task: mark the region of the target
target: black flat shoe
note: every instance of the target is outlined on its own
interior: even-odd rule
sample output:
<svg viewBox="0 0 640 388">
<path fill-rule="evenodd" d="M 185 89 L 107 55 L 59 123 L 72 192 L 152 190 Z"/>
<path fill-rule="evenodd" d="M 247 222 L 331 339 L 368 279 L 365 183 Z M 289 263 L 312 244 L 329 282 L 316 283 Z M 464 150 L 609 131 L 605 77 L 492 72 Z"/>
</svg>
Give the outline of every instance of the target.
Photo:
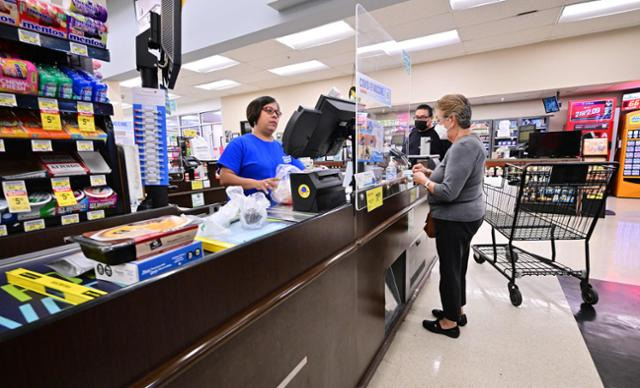
<svg viewBox="0 0 640 388">
<path fill-rule="evenodd" d="M 443 329 L 440 325 L 438 320 L 431 321 L 427 320 L 423 320 L 423 327 L 427 330 L 434 333 L 438 334 L 442 334 L 452 338 L 458 338 L 460 334 L 460 330 L 458 326 L 448 329 Z"/>
<path fill-rule="evenodd" d="M 442 319 L 444 318 L 444 314 L 443 310 L 437 309 L 433 309 L 432 311 L 432 315 L 438 319 Z M 467 318 L 466 314 L 463 314 L 459 317 L 457 322 L 458 326 L 465 326 L 467 323 Z"/>
</svg>

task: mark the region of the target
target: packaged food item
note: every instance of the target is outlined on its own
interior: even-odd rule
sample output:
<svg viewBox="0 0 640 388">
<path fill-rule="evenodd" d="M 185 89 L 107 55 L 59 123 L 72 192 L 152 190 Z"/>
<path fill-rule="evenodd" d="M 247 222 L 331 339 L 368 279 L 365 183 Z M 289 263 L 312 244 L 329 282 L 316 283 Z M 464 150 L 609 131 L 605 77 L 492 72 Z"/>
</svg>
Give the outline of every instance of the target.
<svg viewBox="0 0 640 388">
<path fill-rule="evenodd" d="M 0 0 L 0 23 L 6 23 L 4 24 L 14 25 L 14 26 L 18 24 L 18 9 L 17 0 Z"/>
<path fill-rule="evenodd" d="M 106 0 L 65 0 L 63 4 L 65 8 L 66 8 L 72 12 L 86 16 L 104 23 L 107 21 L 108 15 L 106 4 Z"/>
<path fill-rule="evenodd" d="M 97 231 L 88 232 L 78 236 L 72 236 L 70 240 L 79 243 L 84 254 L 89 258 L 111 265 L 115 265 L 141 259 L 176 248 L 183 245 L 192 243 L 196 235 L 200 221 L 197 217 L 189 217 L 184 216 L 165 216 Z"/>
<path fill-rule="evenodd" d="M 67 38 L 67 16 L 63 9 L 59 6 L 48 2 L 37 0 L 18 0 L 19 20 L 19 26 L 23 28 L 35 31 L 41 33 L 61 38 Z"/>
<path fill-rule="evenodd" d="M 74 98 L 85 101 L 92 101 L 93 93 L 93 84 L 77 71 L 65 66 L 63 66 L 59 69 L 72 80 L 72 85 Z"/>
<path fill-rule="evenodd" d="M 36 67 L 30 62 L 25 60 L 10 58 L 0 58 L 0 92 L 6 92 L 24 94 L 38 94 L 38 72 Z"/>
<path fill-rule="evenodd" d="M 56 210 L 56 201 L 51 193 L 43 192 L 36 192 L 32 193 L 29 193 L 29 201 L 31 209 L 29 212 L 17 213 L 3 213 L 1 223 L 10 225 L 19 222 L 42 218 L 54 217 Z"/>
<path fill-rule="evenodd" d="M 73 82 L 70 77 L 69 77 L 57 68 L 54 68 L 54 73 L 56 77 L 58 86 L 58 97 L 61 98 L 69 99 L 73 98 Z"/>
<path fill-rule="evenodd" d="M 56 209 L 56 215 L 64 215 L 74 213 L 84 212 L 89 210 L 89 202 L 83 190 L 75 190 L 73 191 L 76 201 L 76 205 L 63 207 L 58 206 Z"/>
<path fill-rule="evenodd" d="M 28 133 L 27 137 L 39 139 L 70 139 L 71 135 L 62 130 L 44 130 L 42 127 L 41 119 L 38 112 L 28 111 L 22 111 L 17 116 L 19 121 L 23 129 Z"/>
<path fill-rule="evenodd" d="M 88 187 L 83 190 L 87 198 L 88 202 L 88 206 L 89 210 L 94 210 L 110 208 L 115 207 L 117 203 L 117 194 L 114 190 L 107 186 L 100 187 Z"/>
<path fill-rule="evenodd" d="M 106 141 L 108 137 L 106 133 L 102 130 L 96 127 L 94 131 L 86 131 L 80 130 L 77 121 L 77 115 L 73 114 L 62 114 L 62 123 L 64 131 L 69 137 L 73 139 L 84 140 L 101 140 Z"/>
<path fill-rule="evenodd" d="M 29 138 L 29 134 L 22 126 L 19 120 L 11 110 L 7 109 L 2 109 L 0 112 L 0 138 Z"/>
<path fill-rule="evenodd" d="M 68 17 L 68 34 L 69 40 L 83 44 L 103 48 L 107 48 L 107 40 L 108 30 L 107 25 L 100 21 L 75 13 L 69 12 Z"/>
<path fill-rule="evenodd" d="M 72 155 L 61 152 L 50 152 L 46 153 L 42 153 L 38 154 L 38 158 L 40 161 L 42 166 L 47 169 L 49 175 L 53 177 L 58 176 L 68 176 L 85 175 L 88 173 L 88 169 Z"/>
<path fill-rule="evenodd" d="M 39 96 L 50 97 L 55 98 L 58 94 L 58 83 L 56 78 L 54 74 L 49 66 L 42 65 L 38 65 L 37 67 L 39 75 Z"/>
</svg>

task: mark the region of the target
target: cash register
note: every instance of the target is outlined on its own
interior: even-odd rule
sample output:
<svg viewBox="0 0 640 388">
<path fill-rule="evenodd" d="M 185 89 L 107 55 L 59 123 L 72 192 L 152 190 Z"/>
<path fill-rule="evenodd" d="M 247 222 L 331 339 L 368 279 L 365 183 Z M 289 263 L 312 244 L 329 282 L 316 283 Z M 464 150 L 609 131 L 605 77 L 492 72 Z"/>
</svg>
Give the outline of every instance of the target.
<svg viewBox="0 0 640 388">
<path fill-rule="evenodd" d="M 354 132 L 356 107 L 354 102 L 333 97 L 321 95 L 314 109 L 300 107 L 293 114 L 286 126 L 283 136 L 283 147 L 286 153 L 294 157 L 304 157 L 317 158 L 338 153 L 342 148 L 346 140 L 353 137 Z M 293 210 L 304 212 L 323 212 L 337 207 L 346 203 L 346 195 L 340 170 L 317 170 L 308 172 L 294 173 L 290 175 Z"/>
</svg>

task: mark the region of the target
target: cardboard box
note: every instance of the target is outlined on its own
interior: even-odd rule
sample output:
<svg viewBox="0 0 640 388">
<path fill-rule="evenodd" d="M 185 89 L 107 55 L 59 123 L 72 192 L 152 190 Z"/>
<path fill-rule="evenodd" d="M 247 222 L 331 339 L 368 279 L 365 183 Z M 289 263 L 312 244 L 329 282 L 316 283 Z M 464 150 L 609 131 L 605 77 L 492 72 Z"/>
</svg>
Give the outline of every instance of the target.
<svg viewBox="0 0 640 388">
<path fill-rule="evenodd" d="M 54 4 L 39 0 L 19 0 L 18 4 L 19 14 L 19 25 L 20 27 L 56 37 L 66 39 L 68 35 L 67 15 L 61 7 Z"/>
<path fill-rule="evenodd" d="M 203 257 L 202 242 L 196 241 L 195 242 L 167 252 L 141 260 L 118 265 L 111 265 L 97 262 L 95 268 L 96 279 L 108 281 L 125 285 L 131 285 L 146 279 L 154 277 L 200 259 Z"/>
</svg>

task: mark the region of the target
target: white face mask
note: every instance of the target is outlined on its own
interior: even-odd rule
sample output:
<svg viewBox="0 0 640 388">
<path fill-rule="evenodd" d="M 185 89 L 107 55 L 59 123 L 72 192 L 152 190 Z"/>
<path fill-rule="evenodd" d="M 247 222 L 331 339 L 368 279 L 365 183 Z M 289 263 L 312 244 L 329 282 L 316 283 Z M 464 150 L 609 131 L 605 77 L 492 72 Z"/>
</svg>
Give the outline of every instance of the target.
<svg viewBox="0 0 640 388">
<path fill-rule="evenodd" d="M 443 125 L 439 124 L 438 123 L 435 127 L 435 130 L 441 139 L 446 140 L 447 138 L 447 130 Z"/>
</svg>

